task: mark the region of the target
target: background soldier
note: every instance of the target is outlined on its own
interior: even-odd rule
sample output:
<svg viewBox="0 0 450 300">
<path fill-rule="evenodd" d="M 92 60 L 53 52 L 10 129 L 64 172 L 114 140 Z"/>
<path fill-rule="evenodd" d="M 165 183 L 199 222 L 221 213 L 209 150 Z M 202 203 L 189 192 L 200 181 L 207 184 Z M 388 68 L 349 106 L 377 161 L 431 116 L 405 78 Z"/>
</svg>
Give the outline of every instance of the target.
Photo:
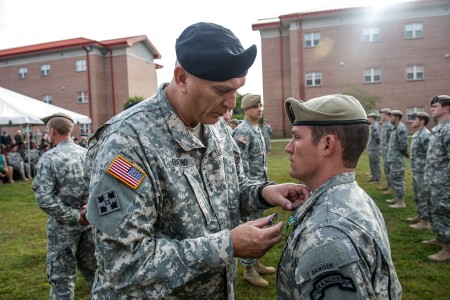
<svg viewBox="0 0 450 300">
<path fill-rule="evenodd" d="M 44 153 L 38 162 L 36 169 L 36 175 L 32 186 L 38 206 L 48 215 L 47 230 L 48 246 L 47 259 L 47 272 L 48 280 L 51 285 L 50 294 L 50 299 L 54 300 L 65 299 L 74 299 L 74 292 L 77 267 L 78 267 L 90 290 L 94 281 L 97 265 L 94 253 L 92 230 L 85 217 L 89 180 L 85 163 L 86 149 L 77 145 L 69 138 L 74 125 L 69 115 L 58 113 L 44 119 L 49 133 L 49 137 L 52 143 L 57 146 Z"/>
<path fill-rule="evenodd" d="M 391 110 L 388 108 L 384 108 L 379 111 L 381 119 L 381 133 L 380 137 L 381 141 L 380 145 L 381 149 L 381 153 L 383 158 L 383 169 L 385 174 L 386 180 L 386 186 L 378 189 L 383 190 L 390 194 L 391 190 L 391 185 L 389 181 L 389 169 L 390 171 L 389 163 L 387 160 L 387 155 L 389 140 L 389 136 L 391 125 L 390 121 L 389 114 Z"/>
<path fill-rule="evenodd" d="M 438 124 L 433 128 L 428 149 L 425 170 L 425 181 L 429 184 L 431 192 L 430 197 L 430 213 L 432 229 L 436 236 L 435 240 L 425 241 L 421 243 L 437 245 L 443 247 L 439 252 L 428 257 L 430 260 L 441 262 L 450 260 L 450 96 L 446 95 L 432 97 L 431 104 L 431 116 L 437 120 Z"/>
<path fill-rule="evenodd" d="M 413 218 L 409 218 L 406 220 L 414 224 L 410 225 L 411 228 L 418 229 L 430 229 L 428 204 L 429 198 L 429 184 L 424 181 L 424 177 L 426 158 L 430 137 L 430 132 L 426 127 L 429 121 L 429 117 L 427 113 L 423 112 L 419 112 L 412 115 L 413 120 L 410 127 L 417 129 L 415 133 L 413 134 L 410 147 L 410 168 L 413 176 L 412 180 L 413 194 L 416 205 L 417 216 Z"/>
<path fill-rule="evenodd" d="M 29 163 L 26 163 L 21 155 L 18 151 L 18 146 L 17 144 L 13 144 L 10 146 L 10 150 L 7 154 L 7 159 L 8 165 L 12 166 L 14 171 L 18 172 L 20 175 L 23 181 L 27 181 L 32 179 L 30 167 Z"/>
<path fill-rule="evenodd" d="M 262 127 L 262 132 L 264 137 L 266 153 L 269 154 L 271 153 L 271 142 L 272 128 L 267 119 L 264 119 L 264 121 Z"/>
<path fill-rule="evenodd" d="M 379 124 L 376 121 L 377 116 L 374 112 L 367 115 L 370 126 L 370 132 L 368 146 L 368 151 L 369 161 L 372 179 L 371 177 L 370 182 L 375 183 L 379 183 L 381 176 L 380 155 L 380 151 L 381 133 Z"/>
<path fill-rule="evenodd" d="M 233 131 L 233 137 L 239 146 L 245 174 L 251 179 L 264 182 L 268 180 L 267 175 L 267 162 L 264 138 L 257 121 L 263 116 L 263 107 L 261 103 L 261 95 L 248 94 L 241 100 L 241 107 L 244 113 L 244 121 Z M 260 275 L 275 273 L 275 268 L 271 267 L 266 267 L 261 264 L 255 259 L 242 258 L 241 262 L 244 267 L 244 279 L 253 285 L 261 287 L 265 287 L 270 284 L 264 279 Z M 252 221 L 263 217 L 264 211 L 260 210 L 248 216 L 242 216 L 242 222 Z"/>
<path fill-rule="evenodd" d="M 407 130 L 406 126 L 402 123 L 400 121 L 403 115 L 401 111 L 397 110 L 392 110 L 389 114 L 392 126 L 390 130 L 387 157 L 387 161 L 389 165 L 389 181 L 395 194 L 396 198 L 386 201 L 389 203 L 394 203 L 388 207 L 395 208 L 405 208 L 406 206 L 404 198 L 406 193 L 405 188 L 405 180 L 404 178 L 406 157 L 409 157 L 408 152 L 408 143 Z"/>
</svg>

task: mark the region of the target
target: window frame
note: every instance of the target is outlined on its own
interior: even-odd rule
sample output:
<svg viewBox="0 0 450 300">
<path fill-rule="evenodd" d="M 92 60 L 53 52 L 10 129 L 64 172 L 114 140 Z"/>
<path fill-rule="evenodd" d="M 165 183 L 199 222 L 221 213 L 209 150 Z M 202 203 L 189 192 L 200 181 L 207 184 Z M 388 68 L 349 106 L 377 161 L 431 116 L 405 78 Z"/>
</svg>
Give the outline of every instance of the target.
<svg viewBox="0 0 450 300">
<path fill-rule="evenodd" d="M 43 95 L 42 95 L 41 99 L 44 103 L 51 104 L 53 103 L 52 94 L 45 94 Z"/>
<path fill-rule="evenodd" d="M 320 32 L 315 32 L 311 33 L 305 33 L 304 36 L 304 40 L 303 42 L 304 48 L 312 48 L 320 46 L 321 37 Z M 319 36 L 318 37 L 318 39 L 315 39 L 315 35 Z M 312 44 L 308 45 L 307 46 L 307 42 L 309 42 Z M 317 41 L 317 44 L 314 43 Z"/>
<path fill-rule="evenodd" d="M 406 75 L 406 81 L 418 81 L 425 80 L 425 74 L 424 65 L 411 65 L 406 67 L 406 72 L 405 77 Z M 422 76 L 421 78 L 417 78 L 419 77 L 416 75 L 420 74 L 421 72 Z M 409 78 L 409 74 L 413 74 L 412 78 Z M 418 69 L 421 69 L 421 71 L 416 70 Z M 412 71 L 411 69 L 412 67 Z"/>
<path fill-rule="evenodd" d="M 77 104 L 85 104 L 89 102 L 88 92 L 86 91 L 78 91 L 76 95 L 77 99 Z"/>
<path fill-rule="evenodd" d="M 318 71 L 313 71 L 315 72 L 305 72 L 305 87 L 318 87 L 323 85 L 323 77 L 322 72 Z M 318 80 L 321 82 L 318 84 L 316 84 L 317 79 Z M 308 81 L 311 81 L 311 84 L 308 84 Z"/>
<path fill-rule="evenodd" d="M 380 28 L 376 26 L 372 27 L 368 27 L 363 29 L 363 43 L 369 43 L 378 42 L 382 39 L 381 38 Z M 366 35 L 368 38 L 368 40 L 365 39 Z M 379 37 L 377 39 L 373 38 L 375 37 Z"/>
<path fill-rule="evenodd" d="M 51 65 L 49 64 L 42 64 L 40 67 L 40 76 L 43 77 L 50 76 L 51 74 Z M 46 68 L 47 67 L 49 68 Z"/>
<path fill-rule="evenodd" d="M 375 83 L 380 83 L 381 81 L 381 68 L 377 68 L 371 67 L 373 68 L 366 69 L 364 70 L 363 75 L 363 82 L 368 84 Z M 370 76 L 370 81 L 366 80 L 366 76 Z M 375 78 L 377 75 L 379 78 L 377 81 Z"/>
<path fill-rule="evenodd" d="M 19 67 L 18 70 L 18 78 L 21 79 L 27 79 L 28 77 L 28 68 L 26 67 Z"/>
<path fill-rule="evenodd" d="M 405 24 L 404 31 L 405 40 L 406 39 L 414 39 L 423 38 L 424 36 L 424 27 L 422 22 L 418 22 L 416 23 L 411 23 Z M 411 32 L 411 36 L 408 36 L 408 33 Z M 419 32 L 420 32 L 420 36 L 416 34 Z M 412 27 L 409 29 L 408 31 L 408 27 Z M 418 28 L 419 26 L 420 28 L 420 29 Z"/>
<path fill-rule="evenodd" d="M 86 72 L 87 70 L 87 66 L 86 59 L 80 59 L 75 61 L 75 71 L 78 72 Z"/>
</svg>

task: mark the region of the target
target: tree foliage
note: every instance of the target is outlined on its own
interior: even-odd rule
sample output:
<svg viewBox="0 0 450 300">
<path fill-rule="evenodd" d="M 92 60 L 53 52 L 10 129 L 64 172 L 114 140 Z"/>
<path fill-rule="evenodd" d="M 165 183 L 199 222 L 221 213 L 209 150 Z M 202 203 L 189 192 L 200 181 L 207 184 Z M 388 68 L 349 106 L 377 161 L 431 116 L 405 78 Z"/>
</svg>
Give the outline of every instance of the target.
<svg viewBox="0 0 450 300">
<path fill-rule="evenodd" d="M 365 110 L 366 112 L 370 112 L 374 110 L 376 107 L 378 103 L 380 98 L 378 96 L 370 95 L 366 90 L 360 89 L 354 86 L 347 86 L 344 91 L 343 94 L 352 96 L 358 100 L 361 104 Z"/>
<path fill-rule="evenodd" d="M 138 103 L 139 102 L 144 100 L 144 97 L 140 96 L 136 96 L 132 97 L 129 97 L 124 104 L 124 110 L 125 110 Z"/>
</svg>

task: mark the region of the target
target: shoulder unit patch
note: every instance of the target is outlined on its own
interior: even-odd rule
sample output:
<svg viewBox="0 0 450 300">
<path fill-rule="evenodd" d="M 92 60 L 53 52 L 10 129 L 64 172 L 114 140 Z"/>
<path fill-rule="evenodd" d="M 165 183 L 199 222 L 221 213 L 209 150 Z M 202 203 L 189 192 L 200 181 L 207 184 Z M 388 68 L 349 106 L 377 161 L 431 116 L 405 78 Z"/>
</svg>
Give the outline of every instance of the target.
<svg viewBox="0 0 450 300">
<path fill-rule="evenodd" d="M 122 157 L 121 155 L 117 155 L 113 161 L 105 171 L 124 183 L 131 188 L 136 189 L 140 184 L 145 177 L 145 173 L 138 167 Z"/>
</svg>

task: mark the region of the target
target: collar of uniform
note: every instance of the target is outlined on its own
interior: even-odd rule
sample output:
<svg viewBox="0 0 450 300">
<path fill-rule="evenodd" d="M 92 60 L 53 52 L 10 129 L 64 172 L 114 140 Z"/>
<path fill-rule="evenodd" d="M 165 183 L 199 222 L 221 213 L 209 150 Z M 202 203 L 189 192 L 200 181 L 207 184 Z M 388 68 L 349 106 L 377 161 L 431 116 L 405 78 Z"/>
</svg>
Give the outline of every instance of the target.
<svg viewBox="0 0 450 300">
<path fill-rule="evenodd" d="M 259 130 L 259 126 L 257 125 L 253 125 L 249 120 L 245 119 L 242 122 L 242 124 L 244 124 L 250 127 L 253 132 L 257 133 L 261 132 Z"/>
<path fill-rule="evenodd" d="M 302 220 L 307 213 L 315 204 L 320 195 L 330 188 L 336 185 L 348 183 L 355 181 L 355 172 L 346 172 L 348 173 L 339 174 L 333 177 L 320 186 L 316 191 L 313 191 L 308 199 L 303 205 L 299 207 L 294 216 L 295 220 L 294 228 Z"/>
</svg>

